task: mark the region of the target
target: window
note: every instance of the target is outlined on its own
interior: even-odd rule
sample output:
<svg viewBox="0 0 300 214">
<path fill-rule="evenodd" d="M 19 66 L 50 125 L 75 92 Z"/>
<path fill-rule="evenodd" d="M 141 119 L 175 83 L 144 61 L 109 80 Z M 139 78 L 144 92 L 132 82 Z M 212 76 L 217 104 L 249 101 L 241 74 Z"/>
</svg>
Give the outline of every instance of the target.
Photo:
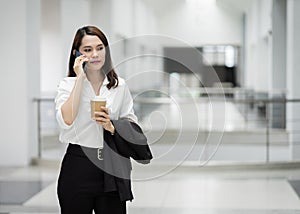
<svg viewBox="0 0 300 214">
<path fill-rule="evenodd" d="M 218 46 L 212 45 L 206 45 L 205 47 L 204 45 L 202 50 L 203 56 L 203 64 L 209 66 L 219 65 L 223 65 L 227 67 L 233 67 L 236 65 L 237 57 L 237 52 L 235 47 L 231 45 L 216 45 Z"/>
</svg>

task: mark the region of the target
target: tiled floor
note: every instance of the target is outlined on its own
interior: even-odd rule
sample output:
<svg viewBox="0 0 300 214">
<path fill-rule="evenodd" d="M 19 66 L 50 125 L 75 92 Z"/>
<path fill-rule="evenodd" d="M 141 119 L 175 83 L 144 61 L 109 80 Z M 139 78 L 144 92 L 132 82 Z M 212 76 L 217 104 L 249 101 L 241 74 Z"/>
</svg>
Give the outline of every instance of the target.
<svg viewBox="0 0 300 214">
<path fill-rule="evenodd" d="M 284 214 L 300 214 L 300 199 L 292 185 L 299 185 L 299 182 L 288 182 L 300 180 L 300 169 L 285 169 L 279 170 L 255 169 L 243 169 L 200 167 L 188 165 L 181 166 L 167 173 L 163 176 L 154 176 L 161 174 L 162 171 L 168 171 L 168 165 L 149 165 L 143 166 L 134 164 L 133 181 L 133 187 L 135 198 L 132 203 L 128 202 L 128 214 L 135 214 L 220 214 L 269 214 L 273 213 Z M 58 202 L 56 196 L 56 182 L 58 171 L 58 166 L 35 166 L 37 167 L 14 168 L 4 168 L 0 169 L 0 193 L 1 197 L 0 214 L 8 213 L 13 214 L 25 214 L 29 213 L 50 214 L 59 213 Z M 14 195 L 20 195 L 24 201 L 17 197 L 11 197 Z"/>
</svg>

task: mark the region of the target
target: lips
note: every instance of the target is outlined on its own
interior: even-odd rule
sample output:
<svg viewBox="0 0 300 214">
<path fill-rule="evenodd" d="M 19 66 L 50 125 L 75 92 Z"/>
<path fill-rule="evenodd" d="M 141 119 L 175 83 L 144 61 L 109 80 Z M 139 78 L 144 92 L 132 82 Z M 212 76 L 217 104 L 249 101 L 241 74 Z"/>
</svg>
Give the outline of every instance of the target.
<svg viewBox="0 0 300 214">
<path fill-rule="evenodd" d="M 100 60 L 94 60 L 96 61 L 92 61 L 89 63 L 96 64 L 97 64 L 101 62 Z"/>
</svg>

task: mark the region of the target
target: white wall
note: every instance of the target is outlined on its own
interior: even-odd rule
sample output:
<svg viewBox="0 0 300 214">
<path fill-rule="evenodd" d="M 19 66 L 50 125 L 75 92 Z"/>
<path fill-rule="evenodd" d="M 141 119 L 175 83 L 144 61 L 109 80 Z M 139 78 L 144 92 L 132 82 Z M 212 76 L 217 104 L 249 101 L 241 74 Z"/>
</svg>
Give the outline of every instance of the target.
<svg viewBox="0 0 300 214">
<path fill-rule="evenodd" d="M 246 41 L 245 72 L 245 86 L 257 90 L 267 91 L 269 88 L 269 84 L 271 64 L 270 62 L 271 58 L 271 54 L 270 49 L 272 45 L 270 39 L 269 31 L 271 31 L 271 16 L 272 0 L 253 0 L 250 8 L 246 12 Z"/>
<path fill-rule="evenodd" d="M 42 21 L 41 28 L 42 26 L 41 43 L 41 89 L 42 95 L 46 95 L 54 96 L 58 82 L 58 81 L 67 75 L 69 55 L 71 46 L 76 30 L 84 25 L 88 25 L 90 21 L 89 10 L 89 1 L 83 0 L 42 0 Z"/>
<path fill-rule="evenodd" d="M 58 33 L 59 38 L 61 59 L 62 59 L 62 64 L 58 72 L 60 74 L 57 79 L 53 80 L 51 83 L 51 90 L 56 90 L 57 81 L 66 76 L 68 72 L 68 66 L 72 43 L 76 32 L 79 28 L 90 24 L 91 15 L 90 14 L 90 5 L 89 1 L 85 0 L 60 0 L 60 18 L 61 16 L 60 23 L 60 27 Z"/>
<path fill-rule="evenodd" d="M 158 32 L 158 26 L 161 21 L 161 17 L 157 16 L 153 8 L 149 8 L 144 2 L 139 0 L 135 0 L 134 3 L 134 22 L 134 35 L 144 35 L 161 33 L 162 32 Z"/>
<path fill-rule="evenodd" d="M 163 78 L 161 58 L 155 56 L 151 57 L 146 55 L 152 54 L 154 55 L 158 55 L 162 52 L 162 48 L 159 43 L 160 41 L 157 36 L 159 17 L 157 17 L 152 8 L 146 5 L 143 1 L 135 0 L 133 5 L 134 9 L 133 24 L 133 37 L 129 39 L 128 50 L 128 54 L 127 58 L 130 57 L 135 56 L 134 59 L 126 61 L 128 65 L 127 68 L 126 77 L 130 88 L 132 91 L 139 92 L 155 89 L 159 89 L 163 84 Z"/>
<path fill-rule="evenodd" d="M 286 69 L 286 58 L 287 54 L 286 50 L 287 40 L 287 14 L 286 1 L 278 0 L 273 0 L 272 25 L 272 68 L 270 76 L 271 83 L 270 86 L 270 90 L 279 91 L 279 90 L 286 91 L 286 78 L 287 74 Z"/>
<path fill-rule="evenodd" d="M 35 5 L 32 5 L 30 0 L 24 1 L 13 0 L 11 1 L 0 1 L 0 17 L 3 31 L 0 42 L 3 51 L 0 52 L 0 56 L 3 63 L 1 67 L 2 71 L 2 77 L 0 81 L 0 96 L 2 103 L 0 111 L 1 124 L 0 163 L 1 166 L 22 166 L 27 165 L 30 161 L 30 156 L 34 155 L 36 146 L 32 148 L 36 141 L 35 129 L 36 123 L 34 115 L 34 105 L 31 98 L 39 95 L 39 17 L 39 0 L 35 1 Z M 13 22 L 7 21 L 9 17 L 13 17 Z"/>
<path fill-rule="evenodd" d="M 61 71 L 63 67 L 62 50 L 62 44 L 60 26 L 61 26 L 60 5 L 60 0 L 56 0 L 50 1 L 46 0 L 42 0 L 41 5 L 42 14 L 41 25 L 41 87 L 42 95 L 47 94 L 53 92 L 53 85 L 57 85 L 57 81 L 61 76 Z"/>
<path fill-rule="evenodd" d="M 175 46 L 192 47 L 190 48 L 211 44 L 211 45 L 224 44 L 242 45 L 243 27 L 242 13 L 235 10 L 230 7 L 225 7 L 222 3 L 215 0 L 187 0 L 183 1 L 175 1 L 174 3 L 171 1 L 167 4 L 162 5 L 164 9 L 160 8 L 160 4 L 158 4 L 156 9 L 157 13 L 157 34 L 168 37 L 170 39 L 163 38 L 161 44 L 164 46 Z M 162 81 L 161 85 L 166 85 L 166 83 Z M 163 71 L 163 64 L 161 63 L 161 68 Z M 164 78 L 159 78 L 163 81 L 164 81 Z"/>
<path fill-rule="evenodd" d="M 37 103 L 33 103 L 32 99 L 40 97 L 40 85 L 41 87 L 40 78 L 41 73 L 40 68 L 41 61 L 40 63 L 41 56 L 40 49 L 41 25 L 41 1 L 39 0 L 33 1 L 27 0 L 27 5 L 26 9 L 27 15 L 26 33 L 27 35 L 26 46 L 27 58 L 26 56 L 27 63 L 27 67 L 26 76 L 28 91 L 28 96 L 29 100 L 27 100 L 29 108 L 27 110 L 27 123 L 30 125 L 27 125 L 28 133 L 28 144 L 27 146 L 29 151 L 27 158 L 29 162 L 33 157 L 37 157 L 38 151 L 38 136 Z M 25 142 L 20 142 L 18 143 L 22 144 Z"/>
<path fill-rule="evenodd" d="M 27 157 L 28 151 L 27 145 L 28 131 L 26 127 L 27 123 L 27 106 L 21 107 L 28 101 L 26 78 L 27 65 L 26 60 L 26 9 L 25 11 L 26 1 L 19 2 L 16 0 L 8 3 L 1 1 L 0 11 L 0 16 L 1 20 L 7 20 L 7 17 L 13 16 L 18 18 L 14 19 L 14 26 L 9 22 L 2 22 L 2 29 L 5 29 L 5 33 L 2 34 L 1 39 L 1 46 L 3 51 L 0 52 L 1 60 L 6 63 L 2 63 L 2 68 L 1 88 L 0 93 L 2 102 L 8 105 L 1 105 L 1 120 L 3 121 L 1 129 L 0 160 L 0 165 L 6 165 L 8 161 L 11 165 L 20 164 L 20 162 L 28 163 Z M 18 4 L 17 9 L 14 4 Z M 23 141 L 23 145 L 19 144 Z M 20 99 L 18 102 L 16 98 Z"/>
<path fill-rule="evenodd" d="M 121 0 L 123 1 L 117 0 L 113 0 L 112 3 L 112 27 L 113 35 L 111 35 L 113 42 L 121 37 L 131 37 L 133 34 L 133 27 L 134 27 L 133 23 L 134 5 L 133 7 L 134 0 Z"/>
<path fill-rule="evenodd" d="M 124 56 L 124 45 L 122 40 L 131 38 L 138 34 L 147 34 L 156 32 L 156 19 L 154 14 L 151 9 L 147 8 L 143 2 L 135 0 L 116 0 L 112 1 L 106 0 L 53 0 L 55 1 L 42 0 L 42 15 L 41 58 L 41 90 L 43 95 L 54 95 L 58 81 L 67 74 L 68 66 L 68 62 L 72 41 L 76 31 L 78 28 L 89 24 L 98 26 L 106 35 L 113 49 L 112 54 L 114 61 L 117 64 L 128 56 Z M 128 64 L 124 67 L 120 67 L 120 76 L 126 78 L 131 75 L 134 71 Z M 139 52 L 139 45 L 133 46 L 134 50 L 128 50 L 132 53 Z M 142 87 L 141 83 L 141 81 L 137 81 L 137 87 Z M 145 46 L 154 46 L 146 43 Z"/>
<path fill-rule="evenodd" d="M 112 33 L 112 1 L 110 0 L 90 0 L 90 14 L 91 24 L 98 26 L 105 34 L 107 36 L 111 35 Z M 110 42 L 110 37 L 109 40 Z"/>
<path fill-rule="evenodd" d="M 80 26 L 88 24 L 94 24 L 100 27 L 106 34 L 111 44 L 117 47 L 118 51 L 112 51 L 114 62 L 119 63 L 120 59 L 126 58 L 133 53 L 135 54 L 162 53 L 162 48 L 161 44 L 149 44 L 146 40 L 138 39 L 132 39 L 133 36 L 152 35 L 156 34 L 171 37 L 188 43 L 192 46 L 199 46 L 205 44 L 241 44 L 242 36 L 242 19 L 241 14 L 222 8 L 213 0 L 203 0 L 187 3 L 191 1 L 177 1 L 176 4 L 171 4 L 166 9 L 168 13 L 156 13 L 154 8 L 150 8 L 148 2 L 136 0 L 115 0 L 111 1 L 105 0 L 57 0 L 51 1 L 43 0 L 43 19 L 44 24 L 42 34 L 42 53 L 41 66 L 42 74 L 41 79 L 42 85 L 41 89 L 44 94 L 51 94 L 55 93 L 57 83 L 59 79 L 66 75 L 71 43 L 76 30 Z M 136 65 L 124 65 L 119 72 L 122 77 L 127 78 L 136 72 L 146 70 L 157 69 L 161 71 L 163 69 L 161 61 L 153 59 L 149 59 L 141 62 L 131 62 Z M 152 81 L 136 81 L 132 85 L 133 91 L 143 87 L 156 87 L 163 84 L 163 79 L 161 74 L 155 74 Z M 123 39 L 130 39 L 132 44 L 121 44 Z M 125 46 L 129 48 L 125 54 L 123 50 Z M 158 3 L 156 7 L 161 6 Z"/>
<path fill-rule="evenodd" d="M 200 46 L 204 44 L 241 44 L 242 40 L 242 18 L 241 14 L 237 13 L 233 10 L 229 11 L 223 8 L 219 7 L 215 0 L 192 0 L 188 1 L 182 1 L 170 6 L 170 9 L 166 7 L 166 12 L 163 16 L 159 18 L 159 33 L 168 35 L 182 40 L 194 46 Z"/>
<path fill-rule="evenodd" d="M 296 0 L 288 0 L 287 3 L 287 84 L 287 90 L 288 88 L 287 98 L 292 99 L 300 99 L 300 87 L 299 83 L 300 75 L 300 69 L 299 65 L 300 53 L 299 51 L 300 47 L 300 16 L 299 12 L 300 8 L 300 1 Z M 287 129 L 290 133 L 290 139 L 291 151 L 290 149 L 291 160 L 300 160 L 300 134 L 299 136 L 300 124 L 299 120 L 300 104 L 298 103 L 287 104 L 287 121 L 289 121 L 287 124 Z"/>
<path fill-rule="evenodd" d="M 114 64 L 118 75 L 127 80 L 129 86 L 132 91 L 138 91 L 141 89 L 147 90 L 156 87 L 162 81 L 161 74 L 157 73 L 152 73 L 149 79 L 148 71 L 158 65 L 156 59 L 149 57 L 145 57 L 145 54 L 158 53 L 160 49 L 156 43 L 151 43 L 147 40 L 148 34 L 155 34 L 157 30 L 157 19 L 152 9 L 146 6 L 144 2 L 139 0 L 113 0 L 111 9 L 112 15 L 111 34 L 108 36 L 111 42 L 111 50 Z M 162 69 L 160 65 L 158 69 Z"/>
</svg>

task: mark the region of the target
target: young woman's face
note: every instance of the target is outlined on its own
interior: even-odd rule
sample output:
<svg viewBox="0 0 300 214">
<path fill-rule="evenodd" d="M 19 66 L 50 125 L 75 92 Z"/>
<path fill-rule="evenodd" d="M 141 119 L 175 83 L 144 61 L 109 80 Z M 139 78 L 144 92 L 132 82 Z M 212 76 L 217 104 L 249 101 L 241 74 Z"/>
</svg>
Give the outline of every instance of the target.
<svg viewBox="0 0 300 214">
<path fill-rule="evenodd" d="M 79 48 L 79 52 L 85 55 L 89 60 L 86 65 L 87 69 L 94 69 L 98 70 L 101 69 L 105 62 L 105 47 L 103 43 L 97 36 L 89 35 L 85 35 L 82 40 L 81 45 Z"/>
</svg>

